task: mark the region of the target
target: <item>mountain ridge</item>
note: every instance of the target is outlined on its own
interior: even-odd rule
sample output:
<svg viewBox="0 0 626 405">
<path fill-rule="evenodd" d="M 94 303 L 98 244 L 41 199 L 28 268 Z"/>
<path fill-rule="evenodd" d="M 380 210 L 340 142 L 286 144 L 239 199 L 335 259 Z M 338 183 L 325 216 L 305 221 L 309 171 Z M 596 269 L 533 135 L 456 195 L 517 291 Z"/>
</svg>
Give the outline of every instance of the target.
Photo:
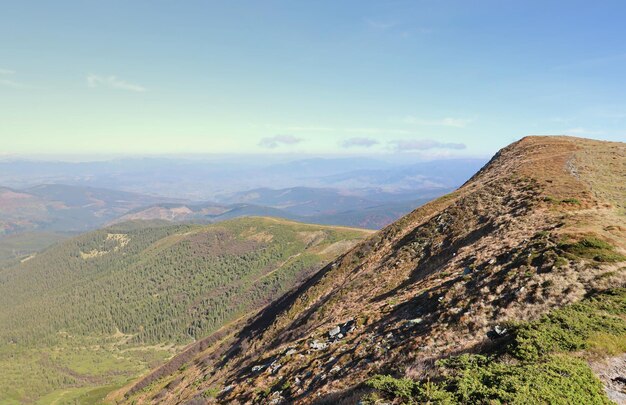
<svg viewBox="0 0 626 405">
<path fill-rule="evenodd" d="M 148 376 L 126 392 L 128 401 L 149 402 L 156 398 L 163 403 L 204 403 L 213 400 L 241 403 L 249 402 L 354 403 L 372 390 L 362 384 L 375 374 L 410 375 L 417 379 L 426 379 L 437 361 L 461 353 L 476 353 L 491 345 L 488 336 L 498 324 L 512 320 L 533 321 L 552 308 L 566 306 L 583 299 L 591 291 L 625 284 L 626 225 L 623 213 L 626 202 L 626 144 L 567 137 L 527 137 L 503 149 L 458 190 L 421 207 L 377 233 L 331 263 L 298 288 L 264 309 L 232 338 L 195 354 L 183 372 Z M 340 340 L 329 336 L 337 327 L 342 332 Z"/>
</svg>

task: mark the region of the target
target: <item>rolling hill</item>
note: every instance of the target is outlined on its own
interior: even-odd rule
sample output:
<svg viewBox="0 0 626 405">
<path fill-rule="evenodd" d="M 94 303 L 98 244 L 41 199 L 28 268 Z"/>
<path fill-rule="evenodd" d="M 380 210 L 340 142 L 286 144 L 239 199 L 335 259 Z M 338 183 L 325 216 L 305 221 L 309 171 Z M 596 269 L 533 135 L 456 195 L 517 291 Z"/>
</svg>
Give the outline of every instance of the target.
<svg viewBox="0 0 626 405">
<path fill-rule="evenodd" d="M 114 190 L 89 187 L 52 184 L 45 184 L 18 190 L 0 186 L 0 268 L 25 259 L 31 255 L 55 243 L 79 233 L 95 229 L 132 210 L 142 207 L 159 203 L 181 203 L 185 200 L 170 199 Z"/>
<path fill-rule="evenodd" d="M 134 209 L 116 219 L 112 223 L 140 219 L 145 220 L 160 219 L 172 221 L 215 222 L 243 216 L 270 216 L 284 218 L 302 222 L 329 225 L 351 226 L 369 229 L 380 229 L 424 203 L 443 194 L 443 190 L 439 190 L 420 193 L 392 194 L 374 190 L 346 191 L 323 188 L 296 187 L 285 189 L 255 189 L 220 197 L 218 203 L 211 202 L 175 204 L 167 203 Z"/>
<path fill-rule="evenodd" d="M 127 212 L 136 208 L 159 203 L 172 202 L 184 202 L 184 200 L 157 197 L 115 190 L 94 188 L 90 187 L 47 184 L 20 190 L 6 188 L 0 188 L 0 235 L 28 231 L 69 232 L 82 232 L 96 228 Z"/>
<path fill-rule="evenodd" d="M 108 401 L 137 404 L 272 403 L 326 404 L 383 403 L 565 403 L 607 404 L 611 400 L 625 403 L 624 378 L 626 362 L 626 144 L 567 137 L 527 137 L 503 149 L 458 190 L 421 207 L 363 241 L 262 310 L 243 327 L 233 326 L 227 335 L 210 335 L 149 375 L 108 396 Z"/>
<path fill-rule="evenodd" d="M 179 352 L 182 346 L 211 334 L 222 334 L 224 325 L 240 325 L 249 315 L 301 282 L 337 255 L 345 251 L 371 232 L 357 229 L 309 225 L 270 218 L 242 218 L 211 225 L 173 225 L 157 221 L 126 222 L 69 239 L 17 265 L 0 270 L 0 403 L 91 403 L 112 389 Z"/>
</svg>

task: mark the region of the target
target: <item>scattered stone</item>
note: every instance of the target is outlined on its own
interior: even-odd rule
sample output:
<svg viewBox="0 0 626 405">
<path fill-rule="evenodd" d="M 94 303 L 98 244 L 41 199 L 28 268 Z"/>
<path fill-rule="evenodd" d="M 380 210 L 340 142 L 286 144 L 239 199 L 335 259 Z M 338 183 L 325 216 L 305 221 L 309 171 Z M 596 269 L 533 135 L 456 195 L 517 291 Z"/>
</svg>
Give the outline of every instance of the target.
<svg viewBox="0 0 626 405">
<path fill-rule="evenodd" d="M 266 365 L 256 365 L 252 367 L 252 372 L 259 372 L 265 369 Z"/>
<path fill-rule="evenodd" d="M 507 332 L 507 328 L 504 327 L 499 325 L 496 325 L 493 330 L 488 332 L 487 335 L 490 339 L 494 340 L 504 336 Z"/>
<path fill-rule="evenodd" d="M 343 334 L 347 334 L 353 332 L 356 328 L 356 322 L 353 318 L 342 325 L 342 332 Z"/>
<path fill-rule="evenodd" d="M 285 399 L 282 395 L 282 391 L 277 391 L 273 393 L 272 392 L 271 398 L 272 398 L 269 402 L 269 404 L 280 404 L 284 402 L 286 400 Z"/>
<path fill-rule="evenodd" d="M 327 343 L 321 342 L 315 340 L 308 345 L 314 350 L 322 350 L 327 348 Z"/>
<path fill-rule="evenodd" d="M 235 385 L 233 384 L 226 386 L 219 392 L 222 393 L 226 393 L 232 391 L 235 387 Z"/>
<path fill-rule="evenodd" d="M 275 361 L 273 362 L 272 362 L 269 368 L 273 375 L 274 374 L 282 367 L 282 364 L 278 363 Z"/>
<path fill-rule="evenodd" d="M 353 332 L 356 327 L 356 323 L 354 319 L 351 319 L 346 322 L 342 324 L 336 326 L 331 329 L 328 333 L 329 339 L 332 341 L 336 341 L 341 339 L 345 337 L 349 333 Z"/>
<path fill-rule="evenodd" d="M 501 336 L 505 334 L 506 334 L 507 330 L 506 328 L 499 326 L 501 325 L 496 325 L 494 328 L 494 330 L 497 334 Z"/>
<path fill-rule="evenodd" d="M 332 338 L 341 333 L 341 328 L 340 326 L 336 326 L 330 330 L 329 333 L 329 337 Z"/>
<path fill-rule="evenodd" d="M 293 349 L 289 349 L 285 354 L 287 356 L 289 356 L 297 353 L 297 351 L 296 350 L 292 348 Z"/>
</svg>

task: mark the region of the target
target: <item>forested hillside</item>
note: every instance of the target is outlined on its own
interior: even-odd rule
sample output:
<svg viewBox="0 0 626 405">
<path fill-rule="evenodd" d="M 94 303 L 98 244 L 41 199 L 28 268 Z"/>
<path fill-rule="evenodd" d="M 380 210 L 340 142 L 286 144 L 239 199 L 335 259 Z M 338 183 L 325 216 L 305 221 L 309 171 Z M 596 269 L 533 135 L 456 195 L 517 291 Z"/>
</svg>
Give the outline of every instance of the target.
<svg viewBox="0 0 626 405">
<path fill-rule="evenodd" d="M 204 404 L 208 403 L 331 404 L 590 404 L 625 403 L 626 333 L 626 144 L 568 137 L 527 137 L 499 151 L 490 162 L 458 190 L 423 206 L 370 237 L 263 310 L 233 337 L 200 348 L 184 359 L 179 356 L 141 380 L 108 397 L 112 400 L 130 404 Z"/>
<path fill-rule="evenodd" d="M 245 218 L 208 226 L 192 225 L 162 225 L 142 222 L 126 223 L 89 233 L 62 243 L 20 264 L 0 271 L 0 403 L 32 402 L 46 395 L 44 402 L 94 395 L 109 390 L 91 391 L 96 387 L 120 384 L 175 353 L 184 345 L 217 330 L 226 323 L 245 318 L 251 310 L 257 309 L 291 288 L 338 254 L 346 250 L 369 233 L 361 230 L 307 225 L 267 218 Z"/>
</svg>

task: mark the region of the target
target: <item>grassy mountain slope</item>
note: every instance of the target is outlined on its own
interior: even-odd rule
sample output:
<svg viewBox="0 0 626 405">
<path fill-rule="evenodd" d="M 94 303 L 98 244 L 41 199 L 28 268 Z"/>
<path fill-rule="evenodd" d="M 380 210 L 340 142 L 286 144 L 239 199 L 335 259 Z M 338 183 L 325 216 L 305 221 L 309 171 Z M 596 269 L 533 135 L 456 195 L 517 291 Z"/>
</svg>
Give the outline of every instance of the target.
<svg viewBox="0 0 626 405">
<path fill-rule="evenodd" d="M 565 137 L 527 137 L 500 151 L 483 169 L 458 190 L 423 206 L 343 254 L 300 286 L 261 311 L 235 335 L 212 340 L 109 397 L 111 401 L 203 404 L 212 401 L 240 403 L 346 403 L 388 401 L 411 403 L 514 403 L 608 403 L 603 384 L 614 399 L 622 400 L 618 378 L 626 371 L 626 311 L 623 288 L 626 277 L 626 144 Z M 591 371 L 590 364 L 599 373 L 602 383 Z"/>
<path fill-rule="evenodd" d="M 108 386 L 122 383 L 175 353 L 184 345 L 216 331 L 226 324 L 244 320 L 248 314 L 278 297 L 369 233 L 362 230 L 301 224 L 272 218 L 245 218 L 209 225 L 167 225 L 143 222 L 125 223 L 89 233 L 64 242 L 15 266 L 0 270 L 0 403 L 69 401 L 78 397 L 105 395 Z"/>
</svg>

